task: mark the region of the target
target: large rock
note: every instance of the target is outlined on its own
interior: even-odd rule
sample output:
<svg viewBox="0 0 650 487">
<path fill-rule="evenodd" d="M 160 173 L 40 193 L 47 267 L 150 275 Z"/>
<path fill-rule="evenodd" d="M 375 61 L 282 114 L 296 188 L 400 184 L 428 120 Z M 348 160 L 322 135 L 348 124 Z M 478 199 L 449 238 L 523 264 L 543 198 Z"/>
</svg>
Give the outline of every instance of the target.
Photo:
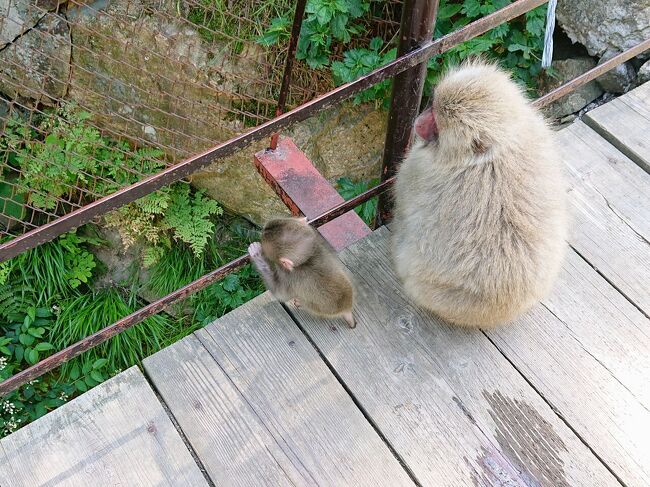
<svg viewBox="0 0 650 487">
<path fill-rule="evenodd" d="M 545 110 L 547 116 L 554 119 L 558 119 L 579 111 L 591 102 L 602 95 L 603 91 L 594 80 L 568 94 L 550 105 Z M 552 80 L 543 88 L 546 93 L 583 73 L 596 66 L 596 62 L 592 59 L 587 57 L 553 61 L 553 68 L 559 77 Z"/>
<path fill-rule="evenodd" d="M 559 0 L 556 15 L 559 24 L 572 40 L 583 44 L 591 55 L 599 57 L 609 49 L 615 52 L 621 52 L 641 42 L 650 37 L 650 2 L 646 0 Z"/>
<path fill-rule="evenodd" d="M 69 27 L 67 21 L 61 16 L 48 13 L 40 20 L 36 26 L 19 37 L 11 44 L 5 47 L 0 53 L 0 91 L 14 98 L 19 97 L 29 98 L 47 105 L 52 105 L 66 94 L 70 68 L 71 44 Z"/>
<path fill-rule="evenodd" d="M 638 82 L 640 84 L 646 83 L 646 82 L 650 81 L 650 61 L 647 61 L 642 65 L 637 74 Z"/>
<path fill-rule="evenodd" d="M 59 4 L 63 3 L 66 0 L 0 0 L 0 49 L 33 27 L 49 11 L 55 10 Z"/>
<path fill-rule="evenodd" d="M 628 61 L 619 65 L 597 78 L 598 84 L 606 91 L 611 93 L 620 94 L 626 93 L 636 85 L 637 78 L 635 70 L 631 62 Z M 602 56 L 598 64 L 601 64 L 618 54 L 608 49 Z"/>
</svg>

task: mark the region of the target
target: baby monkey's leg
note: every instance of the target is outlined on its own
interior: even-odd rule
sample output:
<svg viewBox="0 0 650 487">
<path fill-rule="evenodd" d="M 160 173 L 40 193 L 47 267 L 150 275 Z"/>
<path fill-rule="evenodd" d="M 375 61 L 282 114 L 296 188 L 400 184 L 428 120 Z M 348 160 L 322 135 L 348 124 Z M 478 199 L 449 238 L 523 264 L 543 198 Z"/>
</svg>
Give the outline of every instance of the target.
<svg viewBox="0 0 650 487">
<path fill-rule="evenodd" d="M 355 328 L 356 326 L 356 321 L 353 315 L 352 311 L 349 311 L 342 314 L 342 315 L 345 320 L 350 328 Z"/>
</svg>

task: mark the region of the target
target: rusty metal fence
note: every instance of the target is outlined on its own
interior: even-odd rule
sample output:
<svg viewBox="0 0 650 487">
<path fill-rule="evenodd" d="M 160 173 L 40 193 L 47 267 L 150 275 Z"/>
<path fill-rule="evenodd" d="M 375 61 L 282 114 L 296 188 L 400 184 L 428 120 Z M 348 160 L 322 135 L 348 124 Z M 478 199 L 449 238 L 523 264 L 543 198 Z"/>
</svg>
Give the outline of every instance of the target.
<svg viewBox="0 0 650 487">
<path fill-rule="evenodd" d="M 283 43 L 268 48 L 257 41 L 277 16 L 292 17 L 295 3 L 289 0 L 4 0 L 0 1 L 0 161 L 0 243 L 40 227 L 164 168 L 234 137 L 271 119 L 275 114 L 287 46 Z M 288 103 L 292 108 L 332 88 L 331 76 L 324 70 L 313 70 L 301 62 L 294 69 Z M 390 36 L 399 28 L 389 14 L 396 2 L 386 2 L 366 19 L 375 34 Z M 81 131 L 78 140 L 62 140 L 57 134 Z M 117 163 L 127 173 L 116 179 L 113 169 Z"/>
<path fill-rule="evenodd" d="M 291 110 L 241 133 L 197 155 L 187 158 L 108 195 L 65 214 L 44 225 L 0 245 L 0 261 L 6 260 L 26 249 L 36 246 L 113 209 L 133 201 L 170 183 L 180 180 L 195 171 L 250 144 L 309 117 L 354 95 L 373 85 L 402 73 L 406 75 L 420 70 L 419 66 L 433 56 L 439 54 L 500 24 L 544 4 L 545 0 L 519 0 L 452 33 L 438 39 L 421 42 L 410 51 L 369 74 L 314 98 Z M 109 339 L 154 314 L 198 291 L 244 265 L 249 261 L 249 257 L 244 255 L 164 297 L 154 302 L 9 378 L 0 384 L 0 397 L 16 388 Z M 544 106 L 620 64 L 634 57 L 650 48 L 650 38 L 547 94 L 534 102 L 538 106 Z M 395 177 L 387 177 L 377 186 L 356 197 L 329 210 L 309 223 L 315 226 L 320 226 L 375 196 L 384 193 L 393 183 Z M 432 0 L 435 12 L 436 1 Z M 128 135 L 126 124 L 124 135 Z M 177 150 L 176 146 L 170 145 L 172 149 Z"/>
</svg>

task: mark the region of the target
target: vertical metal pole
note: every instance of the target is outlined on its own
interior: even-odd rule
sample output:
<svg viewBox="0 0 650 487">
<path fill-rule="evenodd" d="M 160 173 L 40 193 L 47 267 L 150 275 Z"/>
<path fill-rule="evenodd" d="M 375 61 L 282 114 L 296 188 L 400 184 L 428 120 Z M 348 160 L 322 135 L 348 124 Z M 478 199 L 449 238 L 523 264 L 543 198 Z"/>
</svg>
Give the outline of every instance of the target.
<svg viewBox="0 0 650 487">
<path fill-rule="evenodd" d="M 297 0 L 288 48 L 287 55 L 276 112 L 276 117 L 281 115 L 284 111 L 289 92 L 293 62 L 295 57 L 307 0 Z M 279 131 L 271 135 L 270 149 L 275 150 L 277 146 L 279 135 Z"/>
<path fill-rule="evenodd" d="M 403 72 L 395 77 L 393 82 L 390 108 L 381 175 L 381 180 L 385 181 L 396 173 L 398 165 L 403 158 L 411 142 L 411 129 L 419 110 L 427 67 L 427 61 Z M 397 55 L 398 57 L 415 49 L 432 38 L 438 7 L 439 0 L 405 0 L 402 9 L 399 43 Z M 377 224 L 387 223 L 391 219 L 392 203 L 390 194 L 384 193 L 379 198 L 377 218 Z"/>
</svg>

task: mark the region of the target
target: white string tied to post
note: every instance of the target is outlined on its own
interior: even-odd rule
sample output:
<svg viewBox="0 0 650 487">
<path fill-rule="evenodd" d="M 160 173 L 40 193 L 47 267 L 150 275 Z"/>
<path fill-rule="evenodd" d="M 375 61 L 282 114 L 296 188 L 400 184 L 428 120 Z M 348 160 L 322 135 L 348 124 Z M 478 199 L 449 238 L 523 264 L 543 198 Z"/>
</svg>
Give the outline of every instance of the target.
<svg viewBox="0 0 650 487">
<path fill-rule="evenodd" d="M 553 35 L 555 24 L 555 12 L 557 4 L 557 0 L 549 0 L 547 9 L 545 34 L 544 41 L 544 46 L 541 64 L 542 69 L 548 69 L 551 65 L 553 50 Z"/>
</svg>

